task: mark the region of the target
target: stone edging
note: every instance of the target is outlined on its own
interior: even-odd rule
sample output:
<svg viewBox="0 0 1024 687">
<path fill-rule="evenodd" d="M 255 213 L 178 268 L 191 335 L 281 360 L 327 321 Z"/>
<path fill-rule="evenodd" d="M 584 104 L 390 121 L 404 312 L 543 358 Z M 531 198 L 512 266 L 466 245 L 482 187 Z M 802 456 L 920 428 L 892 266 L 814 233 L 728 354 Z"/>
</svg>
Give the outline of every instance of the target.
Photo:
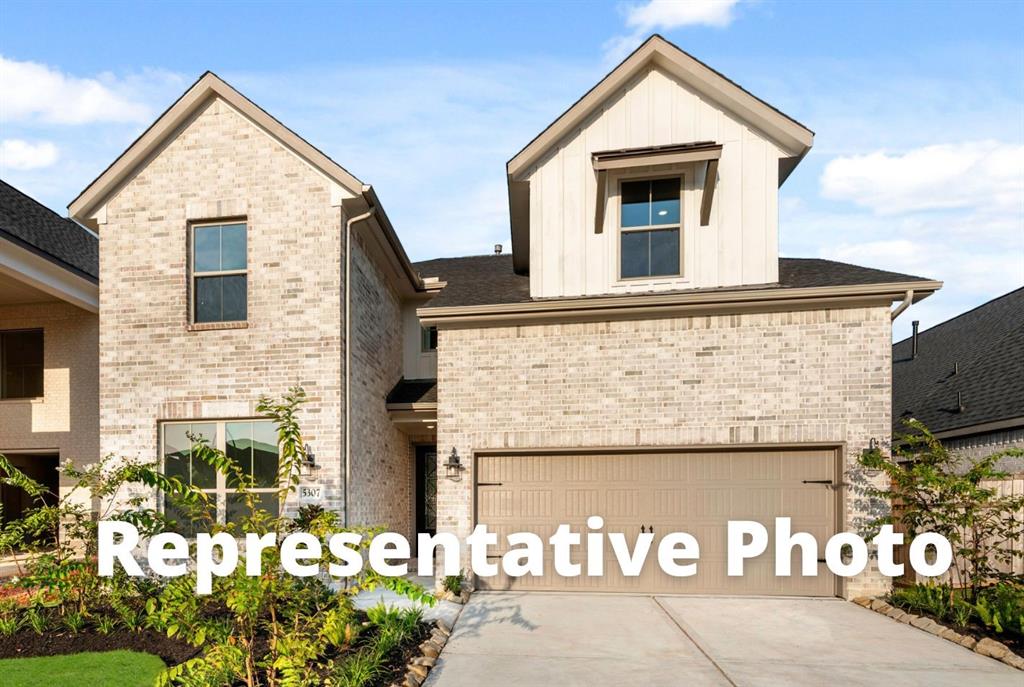
<svg viewBox="0 0 1024 687">
<path fill-rule="evenodd" d="M 1008 665 L 1024 672 L 1024 658 L 1013 652 L 1003 644 L 990 638 L 984 638 L 977 640 L 973 637 L 962 634 L 927 617 L 908 613 L 878 598 L 858 597 L 852 602 L 867 609 L 887 616 L 899 622 L 907 624 L 941 638 L 958 644 L 979 654 L 999 660 Z"/>
<path fill-rule="evenodd" d="M 425 680 L 429 672 L 434 666 L 439 655 L 451 634 L 452 629 L 443 620 L 438 619 L 428 639 L 421 643 L 420 648 L 421 655 L 414 658 L 407 664 L 407 672 L 403 681 L 396 683 L 391 687 L 419 687 Z"/>
</svg>

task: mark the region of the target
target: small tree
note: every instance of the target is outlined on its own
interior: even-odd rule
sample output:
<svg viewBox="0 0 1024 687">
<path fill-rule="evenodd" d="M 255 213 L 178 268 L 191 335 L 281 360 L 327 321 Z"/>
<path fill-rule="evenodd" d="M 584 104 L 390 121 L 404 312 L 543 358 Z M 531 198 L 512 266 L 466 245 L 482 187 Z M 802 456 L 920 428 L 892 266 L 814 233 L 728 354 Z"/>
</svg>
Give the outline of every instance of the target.
<svg viewBox="0 0 1024 687">
<path fill-rule="evenodd" d="M 873 536 L 883 524 L 901 524 L 911 539 L 922 533 L 935 532 L 949 539 L 953 552 L 952 575 L 954 585 L 965 590 L 973 601 L 983 586 L 1006 577 L 1015 559 L 1024 555 L 1020 547 L 1024 532 L 1020 512 L 1024 506 L 1024 496 L 1000 495 L 996 489 L 983 483 L 1006 479 L 1009 475 L 996 469 L 997 462 L 1005 456 L 1024 456 L 1024 450 L 1008 449 L 965 465 L 962 459 L 948 451 L 922 423 L 912 420 L 906 422 L 908 433 L 894 441 L 893 458 L 887 458 L 879 451 L 865 452 L 858 461 L 864 468 L 884 471 L 889 478 L 889 488 L 869 488 L 871 495 L 889 500 L 896 508 L 889 515 L 872 520 L 868 525 L 868 535 Z"/>
</svg>

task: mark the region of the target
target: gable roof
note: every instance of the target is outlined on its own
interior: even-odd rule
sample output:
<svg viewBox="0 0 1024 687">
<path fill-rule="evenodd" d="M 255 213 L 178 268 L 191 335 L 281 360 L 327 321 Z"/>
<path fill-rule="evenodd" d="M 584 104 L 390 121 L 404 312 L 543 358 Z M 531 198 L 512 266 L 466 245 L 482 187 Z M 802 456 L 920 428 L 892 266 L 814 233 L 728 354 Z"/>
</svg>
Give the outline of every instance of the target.
<svg viewBox="0 0 1024 687">
<path fill-rule="evenodd" d="M 532 140 L 507 163 L 507 172 L 510 179 L 518 180 L 518 175 L 543 155 L 548 149 L 593 112 L 614 92 L 652 62 L 663 68 L 721 106 L 754 125 L 777 143 L 792 157 L 803 156 L 813 143 L 813 132 L 795 120 L 657 34 L 653 34 L 640 46 Z"/>
<path fill-rule="evenodd" d="M 98 284 L 99 260 L 98 237 L 73 221 L 59 215 L 21 191 L 4 181 L 0 180 L 0 236 L 40 256 L 70 272 Z"/>
<path fill-rule="evenodd" d="M 515 273 L 511 254 L 436 259 L 412 264 L 423 277 L 437 277 L 447 285 L 438 294 L 419 309 L 447 308 L 526 303 L 568 301 L 576 298 L 554 298 L 534 299 L 530 297 L 529 277 Z M 919 283 L 923 291 L 935 290 L 936 283 L 924 278 L 822 259 L 779 258 L 779 282 L 754 286 L 724 287 L 657 292 L 658 296 L 685 293 L 747 292 L 770 289 L 814 289 L 832 287 L 880 285 L 897 284 L 902 290 Z M 631 298 L 637 294 L 589 297 L 592 301 Z"/>
<path fill-rule="evenodd" d="M 896 434 L 904 429 L 900 423 L 904 417 L 914 417 L 936 433 L 955 432 L 962 435 L 970 429 L 997 422 L 1019 419 L 1024 427 L 1024 286 L 918 334 L 918 357 L 912 355 L 912 336 L 893 345 L 893 429 Z M 958 406 L 958 392 L 964 409 Z"/>
<path fill-rule="evenodd" d="M 571 132 L 626 84 L 650 64 L 654 64 L 690 86 L 704 97 L 758 130 L 778 145 L 783 154 L 779 162 L 779 185 L 783 182 L 813 145 L 814 132 L 659 35 L 654 33 L 649 38 L 508 161 L 506 165 L 513 258 L 516 272 L 527 275 L 529 268 L 530 238 L 530 191 L 525 176 L 535 162 L 539 160 L 566 135 Z"/>
<path fill-rule="evenodd" d="M 361 194 L 364 184 L 333 160 L 240 93 L 212 72 L 207 71 L 147 129 L 109 166 L 80 193 L 68 206 L 70 215 L 84 222 L 91 219 L 92 215 L 114 192 L 194 113 L 214 98 L 219 97 L 250 119 L 285 146 L 292 150 L 309 164 L 355 196 Z"/>
</svg>

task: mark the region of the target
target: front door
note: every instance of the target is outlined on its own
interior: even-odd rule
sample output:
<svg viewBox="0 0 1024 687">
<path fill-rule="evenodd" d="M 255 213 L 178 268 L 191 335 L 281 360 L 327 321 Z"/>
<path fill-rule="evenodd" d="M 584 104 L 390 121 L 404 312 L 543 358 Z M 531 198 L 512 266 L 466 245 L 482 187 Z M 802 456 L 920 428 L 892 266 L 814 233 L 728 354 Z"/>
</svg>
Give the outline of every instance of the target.
<svg viewBox="0 0 1024 687">
<path fill-rule="evenodd" d="M 428 533 L 432 535 L 436 534 L 436 480 L 437 458 L 436 445 L 417 445 L 416 451 L 416 533 Z"/>
</svg>

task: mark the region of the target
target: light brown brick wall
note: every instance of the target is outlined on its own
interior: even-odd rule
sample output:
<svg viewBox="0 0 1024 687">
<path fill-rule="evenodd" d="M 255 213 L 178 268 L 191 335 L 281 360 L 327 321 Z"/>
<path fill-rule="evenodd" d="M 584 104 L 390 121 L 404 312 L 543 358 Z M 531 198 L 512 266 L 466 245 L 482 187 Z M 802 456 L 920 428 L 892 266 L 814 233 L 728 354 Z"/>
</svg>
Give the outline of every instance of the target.
<svg viewBox="0 0 1024 687">
<path fill-rule="evenodd" d="M 890 432 L 891 326 L 887 307 L 469 329 L 442 329 L 439 338 L 438 368 L 439 388 L 438 446 L 439 462 L 454 445 L 470 467 L 458 483 L 438 477 L 438 528 L 465 536 L 472 528 L 473 451 L 490 448 L 715 445 L 761 443 L 833 442 L 844 445 L 848 467 L 872 437 L 885 440 Z M 854 486 L 845 491 L 846 528 L 855 530 L 867 508 L 861 488 Z M 868 572 L 846 584 L 847 597 L 882 590 L 888 582 L 876 573 L 874 560 Z M 863 486 L 863 475 L 850 473 L 846 481 Z M 885 506 L 873 504 L 874 513 Z"/>
<path fill-rule="evenodd" d="M 98 316 L 63 302 L 0 306 L 0 329 L 44 329 L 44 397 L 40 400 L 0 400 L 0 453 L 15 453 L 20 450 L 52 450 L 59 454 L 62 461 L 70 459 L 78 466 L 96 462 L 100 455 L 98 399 Z"/>
<path fill-rule="evenodd" d="M 157 460 L 158 420 L 252 417 L 259 395 L 280 396 L 292 385 L 302 385 L 310 398 L 300 416 L 305 438 L 312 446 L 322 467 L 310 481 L 324 484 L 328 507 L 341 508 L 342 389 L 341 208 L 332 206 L 328 181 L 226 104 L 216 100 L 205 108 L 107 203 L 107 222 L 101 226 L 100 404 L 102 452 Z M 189 332 L 187 249 L 189 220 L 219 219 L 218 214 L 244 215 L 248 225 L 248 328 Z"/>
<path fill-rule="evenodd" d="M 412 484 L 414 465 L 409 439 L 394 426 L 387 414 L 385 400 L 388 393 L 402 376 L 402 322 L 400 301 L 359 241 L 353 249 L 352 314 L 352 481 L 350 491 L 352 524 L 383 525 L 408 537 L 412 535 Z"/>
</svg>

